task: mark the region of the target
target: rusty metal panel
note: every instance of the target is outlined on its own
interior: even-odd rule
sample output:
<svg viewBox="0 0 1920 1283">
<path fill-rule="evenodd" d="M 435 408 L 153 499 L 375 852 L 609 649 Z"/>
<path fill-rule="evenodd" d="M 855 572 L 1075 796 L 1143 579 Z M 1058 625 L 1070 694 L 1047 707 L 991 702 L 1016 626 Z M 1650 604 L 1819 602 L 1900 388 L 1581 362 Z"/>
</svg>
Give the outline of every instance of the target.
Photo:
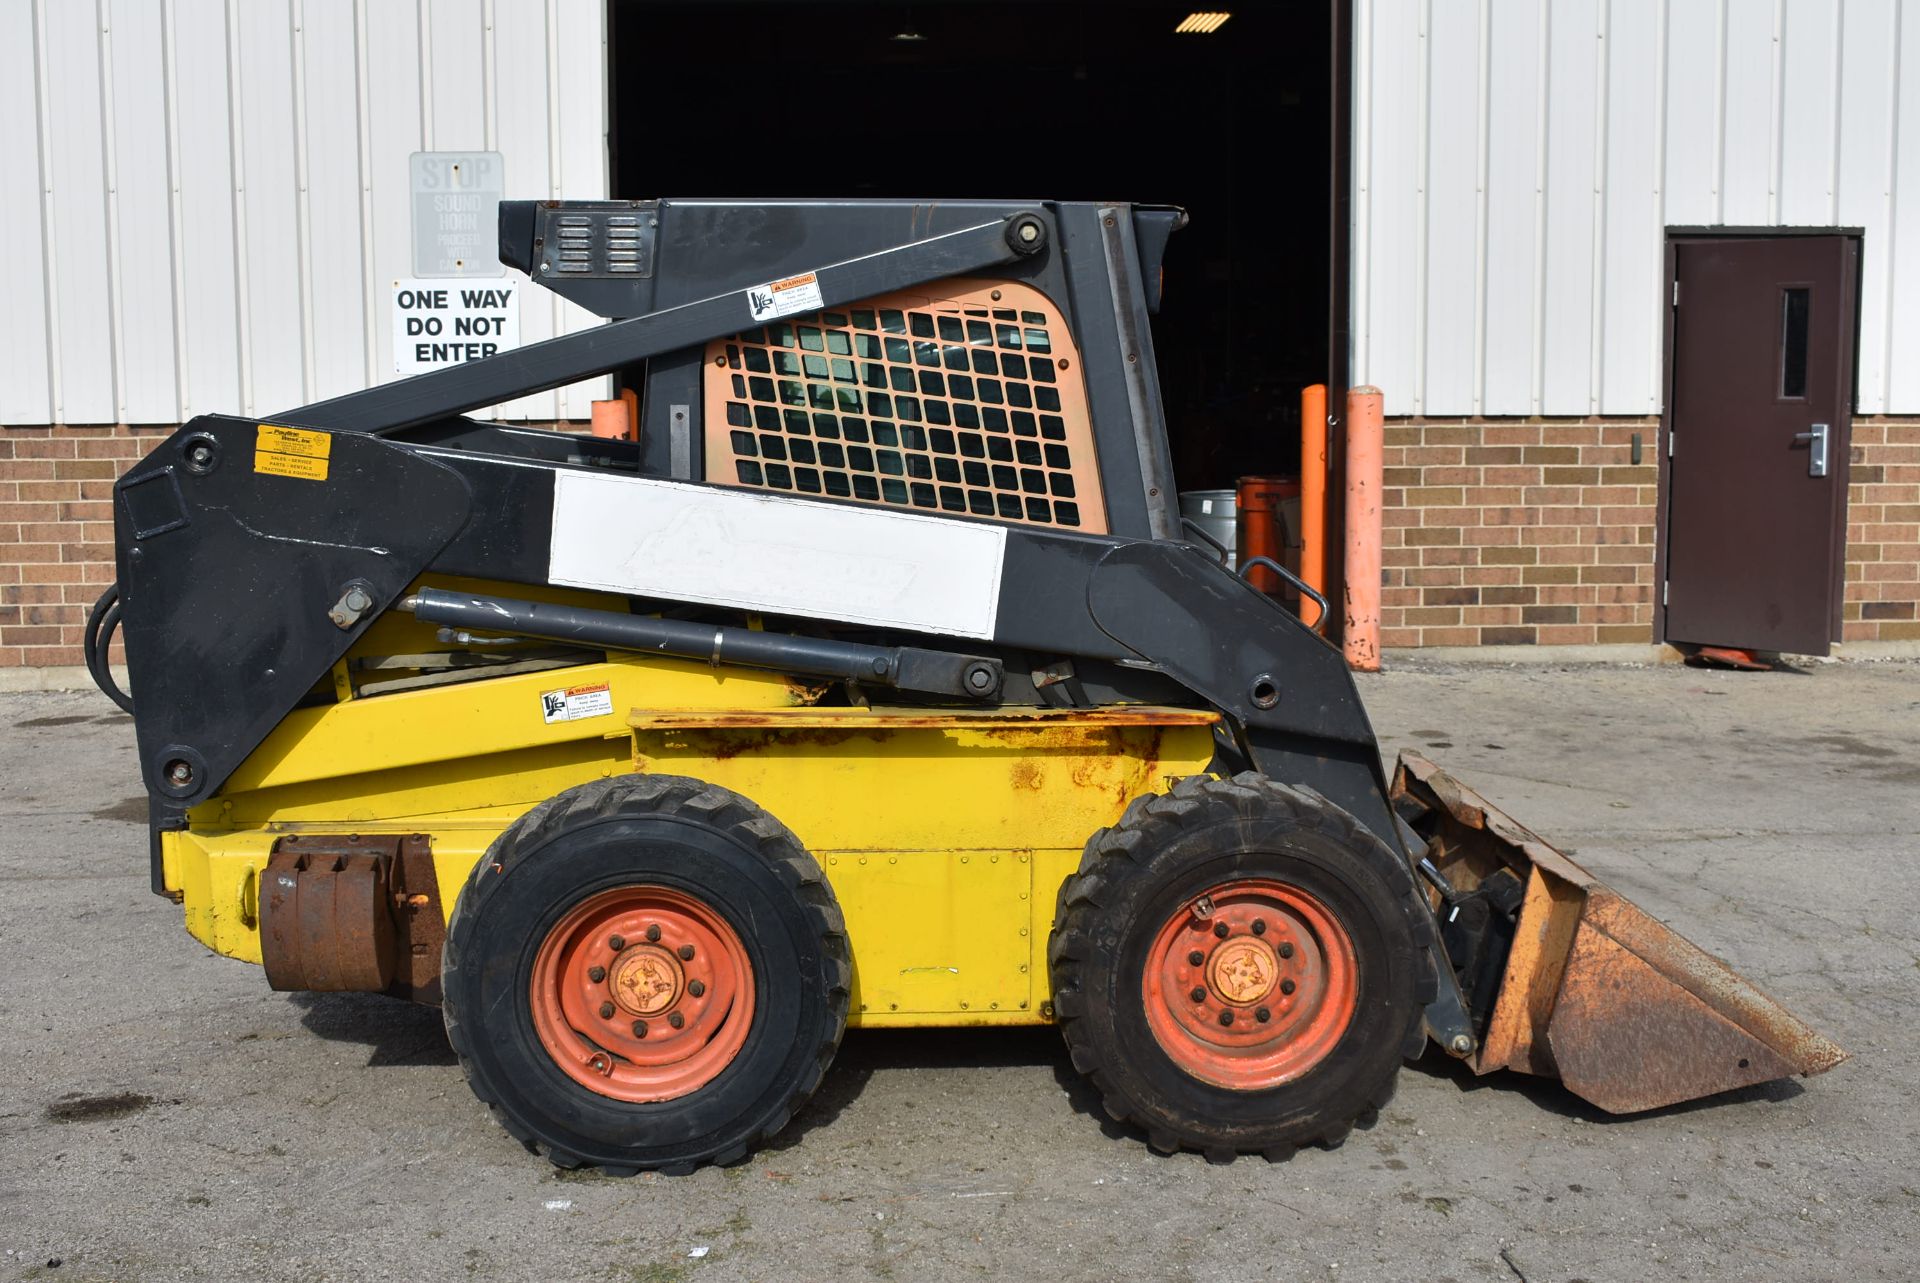
<svg viewBox="0 0 1920 1283">
<path fill-rule="evenodd" d="M 440 975 L 446 920 L 429 837 L 423 833 L 402 837 L 393 867 L 391 892 L 395 930 L 395 974 L 388 993 L 432 1006 L 439 1004 L 441 992 Z"/>
<path fill-rule="evenodd" d="M 636 714 L 633 741 L 636 770 L 692 776 L 750 796 L 780 818 L 816 856 L 848 851 L 1080 850 L 1093 830 L 1115 822 L 1134 798 L 1167 789 L 1172 780 L 1205 771 L 1215 749 L 1211 725 L 1188 717 L 1171 724 L 1104 724 L 1081 709 L 1062 716 L 950 716 L 946 711 L 802 710 L 793 718 L 739 721 L 707 712 Z M 931 725 L 903 724 L 925 714 Z"/>
<path fill-rule="evenodd" d="M 1502 1067 L 1551 1077 L 1556 1071 L 1544 1039 L 1584 901 L 1576 889 L 1535 869 L 1527 877 L 1526 892 L 1507 964 L 1507 979 L 1501 986 L 1490 1025 L 1473 1067 L 1483 1074 Z"/>
<path fill-rule="evenodd" d="M 1563 1082 L 1577 1094 L 1611 1113 L 1639 1112 L 1801 1072 L 1800 1065 L 1755 1034 L 1715 1010 L 1647 960 L 1588 926 L 1580 931 L 1567 961 L 1555 1011 L 1547 1032 L 1554 1064 Z"/>
<path fill-rule="evenodd" d="M 260 916 L 263 961 L 271 988 L 278 990 L 343 991 L 385 990 L 392 981 L 394 968 L 393 923 L 389 905 L 389 867 L 398 842 L 397 837 L 286 837 L 276 843 L 261 881 Z"/>
<path fill-rule="evenodd" d="M 445 922 L 429 839 L 425 836 L 306 834 L 278 839 L 260 881 L 259 918 L 262 958 L 271 987 L 277 990 L 386 992 L 420 1002 L 438 1003 Z"/>
<path fill-rule="evenodd" d="M 1392 788 L 1396 806 L 1429 845 L 1429 856 L 1451 885 L 1466 890 L 1503 867 L 1525 878 L 1526 888 L 1498 997 L 1481 1046 L 1469 1062 L 1478 1074 L 1502 1068 L 1560 1078 L 1572 1091 L 1611 1113 L 1639 1112 L 1792 1074 L 1821 1074 L 1848 1055 L 1715 958 L 1655 920 L 1420 754 L 1403 753 Z"/>
</svg>

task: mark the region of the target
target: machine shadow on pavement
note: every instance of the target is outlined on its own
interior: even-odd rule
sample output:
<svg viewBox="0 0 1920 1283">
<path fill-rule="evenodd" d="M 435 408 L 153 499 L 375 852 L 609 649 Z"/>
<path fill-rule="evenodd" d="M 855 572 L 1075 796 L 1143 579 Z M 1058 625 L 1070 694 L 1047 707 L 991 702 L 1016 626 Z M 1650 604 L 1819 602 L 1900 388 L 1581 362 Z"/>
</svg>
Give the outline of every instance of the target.
<svg viewBox="0 0 1920 1283">
<path fill-rule="evenodd" d="M 1053 1066 L 1056 1075 L 1080 1080 L 1072 1071 L 1058 1033 L 1050 1029 L 987 1029 L 917 1028 L 848 1031 L 818 1090 L 786 1129 L 761 1146 L 765 1151 L 778 1152 L 793 1148 L 815 1129 L 827 1127 L 859 1099 L 876 1073 L 892 1071 Z"/>
<path fill-rule="evenodd" d="M 1450 1082 L 1462 1096 L 1490 1091 L 1515 1093 L 1545 1113 L 1590 1124 L 1617 1125 L 1686 1115 L 1703 1110 L 1721 1109 L 1748 1102 L 1786 1102 L 1805 1094 L 1806 1088 L 1799 1079 L 1777 1079 L 1633 1114 L 1613 1114 L 1580 1098 L 1555 1080 L 1504 1070 L 1477 1076 L 1470 1066 L 1429 1045 L 1421 1056 L 1406 1063 L 1405 1069 L 1437 1081 Z"/>
<path fill-rule="evenodd" d="M 383 995 L 351 992 L 300 992 L 287 994 L 293 1006 L 302 1009 L 301 1024 L 313 1034 L 330 1041 L 361 1044 L 369 1048 L 367 1067 L 457 1066 L 457 1058 L 447 1040 L 439 1008 L 400 1001 Z"/>
<path fill-rule="evenodd" d="M 895 1030 L 849 1030 L 818 1091 L 785 1130 L 762 1147 L 773 1153 L 794 1147 L 813 1129 L 830 1125 L 859 1098 L 876 1072 L 976 1068 L 1050 1067 L 1075 1112 L 1098 1119 L 1110 1138 L 1132 1137 L 1136 1133 L 1108 1117 L 1091 1085 L 1074 1071 L 1057 1032 L 1049 1028 L 969 1029 L 928 1028 Z M 439 1009 L 376 994 L 301 992 L 287 994 L 306 1031 L 328 1041 L 366 1046 L 368 1068 L 455 1067 L 459 1061 L 447 1039 Z"/>
<path fill-rule="evenodd" d="M 795 1147 L 814 1129 L 831 1125 L 858 1100 L 876 1072 L 972 1068 L 1049 1067 L 1073 1112 L 1095 1121 L 1110 1140 L 1138 1139 L 1138 1130 L 1109 1116 L 1091 1082 L 1074 1070 L 1058 1035 L 1050 1029 L 930 1029 L 849 1031 L 820 1088 L 790 1126 L 763 1148 L 774 1153 Z M 367 1045 L 367 1067 L 456 1066 L 458 1061 L 446 1039 L 439 1010 L 378 995 L 299 992 L 288 994 L 308 1032 L 330 1041 Z M 1448 1082 L 1463 1096 L 1489 1091 L 1518 1094 L 1544 1113 L 1589 1124 L 1614 1125 L 1685 1115 L 1752 1102 L 1785 1103 L 1805 1094 L 1807 1088 L 1795 1078 L 1770 1081 L 1632 1116 L 1614 1115 L 1587 1103 L 1552 1080 L 1504 1071 L 1479 1077 L 1466 1065 L 1430 1046 L 1405 1068 L 1432 1080 Z M 1366 1131 L 1375 1119 L 1362 1118 L 1355 1130 Z"/>
</svg>

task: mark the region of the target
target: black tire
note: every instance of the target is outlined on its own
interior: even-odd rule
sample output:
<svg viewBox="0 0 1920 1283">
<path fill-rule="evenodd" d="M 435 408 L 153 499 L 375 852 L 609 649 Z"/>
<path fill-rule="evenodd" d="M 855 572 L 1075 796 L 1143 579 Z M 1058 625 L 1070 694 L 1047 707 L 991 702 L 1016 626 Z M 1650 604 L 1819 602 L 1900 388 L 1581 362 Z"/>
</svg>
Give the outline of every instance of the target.
<svg viewBox="0 0 1920 1283">
<path fill-rule="evenodd" d="M 818 864 L 786 827 L 746 797 L 684 776 L 632 775 L 577 786 L 534 808 L 504 832 L 474 869 L 450 917 L 443 955 L 443 1010 L 447 1033 L 473 1090 L 510 1133 L 563 1169 L 592 1164 L 612 1176 L 654 1169 L 681 1175 L 704 1163 L 732 1164 L 782 1128 L 817 1088 L 839 1045 L 847 1017 L 852 965 L 842 916 Z M 547 935 L 578 903 L 614 888 L 655 885 L 699 898 L 737 933 L 751 968 L 756 1000 L 743 1045 L 714 1079 L 683 1097 L 652 1103 L 630 1103 L 591 1091 L 566 1074 L 542 1046 L 534 1025 L 531 993 L 534 959 Z"/>
<path fill-rule="evenodd" d="M 1187 779 L 1167 794 L 1135 799 L 1118 824 L 1091 837 L 1079 869 L 1060 889 L 1049 954 L 1055 1013 L 1076 1068 L 1089 1077 L 1112 1117 L 1141 1127 L 1153 1148 L 1169 1153 L 1185 1146 L 1220 1162 L 1246 1151 L 1281 1159 L 1303 1144 L 1338 1145 L 1357 1121 L 1388 1103 L 1402 1059 L 1418 1054 L 1424 1042 L 1422 1013 L 1436 989 L 1428 953 L 1432 919 L 1413 899 L 1401 859 L 1345 812 L 1315 794 L 1248 772 L 1229 780 Z M 1207 890 L 1243 879 L 1263 879 L 1300 888 L 1328 909 L 1352 942 L 1358 980 L 1353 1016 L 1329 1051 L 1293 1080 L 1259 1091 L 1220 1086 L 1193 1075 L 1166 1052 L 1148 1024 L 1143 981 L 1151 947 L 1164 922 Z"/>
</svg>

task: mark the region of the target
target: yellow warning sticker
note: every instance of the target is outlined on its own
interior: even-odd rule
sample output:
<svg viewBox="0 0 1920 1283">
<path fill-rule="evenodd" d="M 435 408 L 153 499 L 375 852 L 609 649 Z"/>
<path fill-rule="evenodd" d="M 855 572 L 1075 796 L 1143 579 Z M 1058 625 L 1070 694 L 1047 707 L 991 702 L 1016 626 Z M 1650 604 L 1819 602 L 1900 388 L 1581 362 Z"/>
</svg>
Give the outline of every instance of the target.
<svg viewBox="0 0 1920 1283">
<path fill-rule="evenodd" d="M 548 724 L 609 715 L 613 712 L 609 683 L 602 683 L 540 693 L 544 721 Z"/>
<path fill-rule="evenodd" d="M 327 480 L 332 434 L 320 431 L 265 424 L 259 424 L 257 429 L 255 471 L 259 473 L 322 481 Z"/>
</svg>

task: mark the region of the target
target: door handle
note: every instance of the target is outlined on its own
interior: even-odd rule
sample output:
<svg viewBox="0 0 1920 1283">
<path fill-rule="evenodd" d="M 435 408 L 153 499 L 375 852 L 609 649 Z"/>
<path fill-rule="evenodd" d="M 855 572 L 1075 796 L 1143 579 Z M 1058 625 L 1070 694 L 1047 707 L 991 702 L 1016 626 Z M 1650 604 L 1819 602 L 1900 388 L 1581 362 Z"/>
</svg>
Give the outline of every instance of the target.
<svg viewBox="0 0 1920 1283">
<path fill-rule="evenodd" d="M 1817 423 L 1810 426 L 1810 430 L 1794 434 L 1794 442 L 1809 442 L 1808 475 L 1812 477 L 1824 477 L 1828 475 L 1828 458 L 1829 424 Z"/>
</svg>

